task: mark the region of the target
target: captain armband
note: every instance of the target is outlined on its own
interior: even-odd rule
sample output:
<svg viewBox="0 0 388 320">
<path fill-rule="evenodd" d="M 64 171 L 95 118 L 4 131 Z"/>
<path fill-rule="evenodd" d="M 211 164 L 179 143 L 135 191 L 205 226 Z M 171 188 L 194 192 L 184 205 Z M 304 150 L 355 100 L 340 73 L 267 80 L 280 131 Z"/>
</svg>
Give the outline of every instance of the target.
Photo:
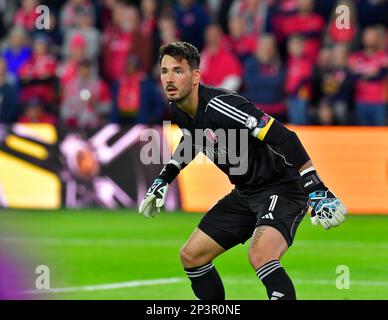
<svg viewBox="0 0 388 320">
<path fill-rule="evenodd" d="M 253 137 L 257 138 L 262 141 L 264 140 L 270 128 L 273 124 L 275 119 L 266 114 L 264 114 L 259 121 L 254 117 L 252 116 L 248 117 L 246 124 L 247 129 L 251 129 L 251 133 L 250 133 Z"/>
</svg>

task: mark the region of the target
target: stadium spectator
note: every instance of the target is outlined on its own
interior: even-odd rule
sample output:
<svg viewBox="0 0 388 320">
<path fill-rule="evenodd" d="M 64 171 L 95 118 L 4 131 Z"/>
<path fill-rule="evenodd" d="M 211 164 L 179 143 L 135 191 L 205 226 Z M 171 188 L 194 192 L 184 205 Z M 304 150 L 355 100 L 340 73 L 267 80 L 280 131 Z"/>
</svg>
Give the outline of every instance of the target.
<svg viewBox="0 0 388 320">
<path fill-rule="evenodd" d="M 65 85 L 63 99 L 60 109 L 60 119 L 62 123 L 69 127 L 82 128 L 94 128 L 106 123 L 107 117 L 111 110 L 111 99 L 108 87 L 104 81 L 100 79 L 98 75 L 94 72 L 92 63 L 88 60 L 82 60 L 79 64 L 77 77 Z"/>
<path fill-rule="evenodd" d="M 14 18 L 14 26 L 18 26 L 29 32 L 33 32 L 36 28 L 36 23 L 38 16 L 39 18 L 39 13 L 36 12 L 36 7 L 40 4 L 40 0 L 22 0 L 21 7 L 16 13 L 15 17 Z"/>
<path fill-rule="evenodd" d="M 141 15 L 139 9 L 133 6 L 129 12 L 128 20 L 129 19 L 136 21 L 135 28 L 132 32 L 132 46 L 130 52 L 137 55 L 141 61 L 142 67 L 145 72 L 150 73 L 153 66 L 153 62 L 152 51 L 153 47 L 152 46 L 153 31 L 144 25 L 142 23 Z M 152 4 L 148 6 L 152 8 Z"/>
<path fill-rule="evenodd" d="M 201 53 L 201 77 L 204 84 L 220 87 L 234 91 L 238 91 L 242 82 L 242 67 L 237 57 L 235 56 L 227 50 L 223 41 L 223 33 L 221 27 L 215 24 L 211 24 L 206 29 L 205 37 L 206 45 L 204 49 Z"/>
<path fill-rule="evenodd" d="M 304 38 L 300 36 L 292 36 L 288 42 L 288 52 L 289 56 L 287 61 L 286 92 L 288 97 L 287 102 L 288 120 L 293 124 L 305 125 L 309 124 L 307 110 L 308 102 L 311 96 L 311 87 L 310 83 L 312 76 L 312 64 L 310 59 L 307 59 L 304 53 Z"/>
<path fill-rule="evenodd" d="M 31 55 L 31 50 L 27 43 L 27 39 L 25 31 L 20 27 L 15 27 L 9 32 L 8 46 L 2 54 L 6 61 L 7 62 L 8 70 L 11 74 L 17 78 L 20 67 L 27 61 L 28 61 Z"/>
<path fill-rule="evenodd" d="M 159 54 L 159 47 L 166 44 L 175 42 L 180 40 L 180 34 L 177 28 L 176 22 L 174 16 L 170 14 L 164 14 L 159 17 L 158 22 L 157 31 L 154 35 L 153 40 L 153 52 L 152 56 L 153 60 L 152 66 L 153 65 L 152 75 L 154 79 L 160 79 Z"/>
<path fill-rule="evenodd" d="M 387 89 L 386 85 L 387 81 L 388 59 L 387 53 L 383 51 L 384 43 L 382 37 L 381 29 L 375 26 L 372 26 L 365 29 L 362 36 L 363 49 L 352 54 L 349 60 L 349 67 L 355 78 L 355 115 L 357 124 L 362 125 L 368 125 L 381 126 L 386 124 L 386 117 Z"/>
<path fill-rule="evenodd" d="M 267 31 L 267 18 L 268 4 L 268 0 L 234 0 L 230 8 L 229 15 L 229 20 L 236 16 L 240 17 L 244 20 L 246 27 L 246 34 L 254 34 L 258 35 Z"/>
<path fill-rule="evenodd" d="M 323 95 L 321 86 L 323 82 L 323 74 L 329 71 L 331 64 L 332 55 L 332 51 L 331 47 L 327 46 L 321 47 L 317 57 L 316 63 L 313 68 L 312 75 L 312 79 L 311 83 L 312 87 L 310 103 L 310 108 L 308 109 L 308 113 L 311 117 L 311 118 L 315 125 L 319 123 L 318 116 L 318 107 L 319 102 L 323 99 Z"/>
<path fill-rule="evenodd" d="M 170 15 L 164 15 L 159 18 L 158 23 L 158 27 L 159 43 L 162 45 L 178 41 L 180 40 L 180 33 L 177 27 L 174 17 Z"/>
<path fill-rule="evenodd" d="M 228 50 L 234 53 L 238 57 L 240 61 L 244 61 L 247 56 L 254 54 L 256 50 L 258 39 L 258 33 L 248 33 L 246 30 L 246 24 L 244 19 L 240 15 L 235 15 L 230 18 L 229 23 L 229 29 L 230 33 L 225 35 L 225 40 Z"/>
<path fill-rule="evenodd" d="M 56 60 L 48 51 L 48 40 L 47 36 L 43 34 L 39 34 L 34 37 L 33 44 L 33 53 L 29 60 L 19 68 L 20 99 L 23 104 L 33 97 L 38 97 L 44 101 L 44 103 L 50 104 L 54 103 L 56 97 L 55 93 L 56 69 L 57 64 Z"/>
<path fill-rule="evenodd" d="M 228 26 L 230 10 L 232 4 L 233 4 L 234 0 L 207 0 L 207 4 L 210 8 L 211 18 L 212 16 L 212 21 L 217 23 L 221 26 L 223 31 L 228 34 Z M 216 2 L 216 4 L 210 4 L 210 2 Z"/>
<path fill-rule="evenodd" d="M 33 37 L 36 33 L 42 34 L 42 33 L 46 35 L 49 39 L 49 42 L 50 52 L 54 55 L 59 58 L 61 55 L 61 48 L 63 40 L 63 36 L 62 32 L 60 32 L 58 23 L 58 19 L 56 15 L 51 11 L 50 10 L 49 23 L 48 29 L 43 29 L 37 30 L 33 33 Z"/>
<path fill-rule="evenodd" d="M 100 31 L 93 26 L 92 13 L 90 9 L 80 8 L 76 10 L 75 21 L 75 27 L 69 29 L 65 31 L 64 35 L 63 56 L 67 58 L 70 54 L 70 43 L 74 36 L 82 35 L 85 40 L 86 46 L 86 58 L 92 60 L 96 60 L 98 56 L 100 48 Z"/>
<path fill-rule="evenodd" d="M 268 11 L 268 26 L 270 30 L 275 36 L 278 43 L 279 44 L 285 41 L 285 35 L 282 28 L 283 26 L 283 21 L 286 17 L 291 16 L 296 14 L 298 7 L 298 0 L 278 0 L 276 1 L 272 1 L 269 6 Z"/>
<path fill-rule="evenodd" d="M 320 124 L 329 125 L 345 125 L 350 124 L 350 110 L 352 102 L 352 84 L 353 86 L 351 75 L 347 65 L 348 57 L 348 47 L 344 44 L 337 44 L 332 48 L 331 62 L 328 68 L 322 72 L 322 81 L 320 86 L 323 97 L 318 110 Z"/>
<path fill-rule="evenodd" d="M 325 45 L 333 45 L 337 43 L 345 43 L 352 48 L 356 46 L 358 40 L 357 37 L 358 32 L 357 13 L 356 7 L 352 0 L 339 0 L 336 4 L 332 11 L 328 24 L 325 35 L 324 40 Z M 338 23 L 344 23 L 348 21 L 342 17 L 338 22 L 337 19 L 339 18 L 338 14 L 335 9 L 340 6 L 346 6 L 349 10 L 349 26 L 339 25 Z"/>
<path fill-rule="evenodd" d="M 384 0 L 357 0 L 358 14 L 358 18 L 361 28 L 364 29 L 369 26 L 372 26 L 378 24 L 383 24 L 387 29 L 388 25 L 388 1 Z"/>
<path fill-rule="evenodd" d="M 174 8 L 174 12 L 176 21 L 178 28 L 181 32 L 181 36 L 182 40 L 191 43 L 196 46 L 200 51 L 204 46 L 204 34 L 206 26 L 209 22 L 209 18 L 202 4 L 196 1 L 192 0 L 178 0 Z"/>
<path fill-rule="evenodd" d="M 156 33 L 157 25 L 158 4 L 156 0 L 141 0 L 140 5 L 141 15 L 142 19 L 141 20 L 141 29 L 144 35 L 151 36 L 155 31 Z"/>
<path fill-rule="evenodd" d="M 98 27 L 102 30 L 104 30 L 108 28 L 112 23 L 113 17 L 113 13 L 114 7 L 117 1 L 118 0 L 102 0 L 100 7 L 98 23 Z"/>
<path fill-rule="evenodd" d="M 112 120 L 121 124 L 135 124 L 139 123 L 152 125 L 162 122 L 165 110 L 165 105 L 161 95 L 152 79 L 148 77 L 146 73 L 141 68 L 141 63 L 139 59 L 136 55 L 130 55 L 127 61 L 126 72 L 114 86 L 114 108 L 112 114 Z"/>
<path fill-rule="evenodd" d="M 75 79 L 78 73 L 78 68 L 79 62 L 86 58 L 86 42 L 84 38 L 81 34 L 77 34 L 73 36 L 70 42 L 70 56 L 66 59 L 62 61 L 59 65 L 57 69 L 57 75 L 59 78 L 61 87 L 64 88 L 66 84 Z"/>
<path fill-rule="evenodd" d="M 159 11 L 161 6 L 157 2 L 156 0 L 143 0 L 140 2 L 141 16 L 141 20 L 140 27 L 141 33 L 146 37 L 150 47 L 148 51 L 149 66 L 148 66 L 146 72 L 151 73 L 155 70 L 154 67 L 158 60 L 158 51 L 160 44 L 158 32 Z"/>
<path fill-rule="evenodd" d="M 272 22 L 273 26 L 278 36 L 278 41 L 284 41 L 288 42 L 289 38 L 294 35 L 300 35 L 305 38 L 304 43 L 303 51 L 305 54 L 305 58 L 311 59 L 311 61 L 315 61 L 317 55 L 321 44 L 321 38 L 324 28 L 324 21 L 323 17 L 313 11 L 314 7 L 314 0 L 298 0 L 297 5 L 297 11 L 292 14 L 280 14 L 276 15 Z"/>
<path fill-rule="evenodd" d="M 8 11 L 6 7 L 6 1 L 0 1 L 0 34 L 5 34 L 6 32 L 6 20 L 5 16 Z"/>
<path fill-rule="evenodd" d="M 77 11 L 81 9 L 89 10 L 91 12 L 93 21 L 94 23 L 96 15 L 94 7 L 90 0 L 68 0 L 61 9 L 60 18 L 60 28 L 63 33 L 68 29 L 76 27 L 76 19 Z"/>
<path fill-rule="evenodd" d="M 148 38 L 143 38 L 140 29 L 140 18 L 138 9 L 133 6 L 128 6 L 120 2 L 117 2 L 114 7 L 113 14 L 113 24 L 104 31 L 102 38 L 102 55 L 103 73 L 105 78 L 112 82 L 120 78 L 125 67 L 127 58 L 129 53 L 137 53 L 142 61 L 144 68 L 150 68 L 150 60 L 147 51 L 149 52 L 151 45 L 151 40 Z"/>
<path fill-rule="evenodd" d="M 11 123 L 16 121 L 20 111 L 18 101 L 18 92 L 17 87 L 13 79 L 12 75 L 8 74 L 6 60 L 0 56 L 0 123 Z"/>
<path fill-rule="evenodd" d="M 218 23 L 218 19 L 220 12 L 221 7 L 224 1 L 222 0 L 205 0 L 204 2 L 209 16 L 212 21 L 217 21 Z M 233 0 L 229 0 L 229 2 L 233 2 Z"/>
<path fill-rule="evenodd" d="M 284 102 L 285 96 L 284 86 L 285 80 L 285 68 L 280 59 L 277 49 L 274 36 L 269 35 L 262 35 L 255 55 L 247 59 L 244 65 L 244 90 L 243 95 L 255 104 L 266 113 L 277 118 L 279 121 L 286 122 L 286 106 Z"/>
<path fill-rule="evenodd" d="M 18 122 L 23 123 L 43 123 L 55 125 L 57 121 L 56 117 L 52 114 L 46 111 L 44 102 L 38 98 L 31 98 L 26 104 L 22 115 L 19 117 Z"/>
</svg>

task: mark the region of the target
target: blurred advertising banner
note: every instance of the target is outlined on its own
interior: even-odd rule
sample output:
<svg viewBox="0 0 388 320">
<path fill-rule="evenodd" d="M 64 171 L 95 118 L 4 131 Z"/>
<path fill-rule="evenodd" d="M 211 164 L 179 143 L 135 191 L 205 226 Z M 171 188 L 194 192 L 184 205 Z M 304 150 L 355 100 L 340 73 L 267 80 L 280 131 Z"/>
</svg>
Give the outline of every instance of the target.
<svg viewBox="0 0 388 320">
<path fill-rule="evenodd" d="M 123 127 L 113 124 L 107 125 L 97 130 L 79 131 L 69 131 L 43 124 L 32 124 L 26 125 L 17 124 L 9 126 L 0 125 L 0 206 L 11 208 L 39 208 L 54 209 L 62 207 L 73 208 L 99 207 L 112 209 L 125 207 L 130 208 L 136 208 L 145 195 L 147 189 L 164 166 L 161 161 L 149 164 L 143 164 L 139 157 L 140 151 L 147 142 L 140 138 L 145 130 L 153 132 L 163 138 L 161 125 L 151 129 L 140 125 L 129 127 Z M 166 205 L 168 209 L 173 210 L 179 208 L 179 199 L 176 185 L 172 184 Z M 160 140 L 154 147 L 157 150 L 168 144 Z"/>
<path fill-rule="evenodd" d="M 178 127 L 169 125 L 148 127 L 141 125 L 126 127 L 111 124 L 95 130 L 77 131 L 70 131 L 47 125 L 0 125 L 0 207 L 11 208 L 42 208 L 53 209 L 62 207 L 73 208 L 99 207 L 112 209 L 119 208 L 137 208 L 149 187 L 162 168 L 163 163 L 167 163 L 182 134 Z M 352 214 L 388 214 L 388 128 L 356 127 L 301 127 L 293 126 L 289 128 L 297 133 L 326 184 L 341 198 Z M 170 187 L 166 206 L 167 210 L 181 209 L 192 212 L 205 212 L 233 188 L 227 177 L 212 164 L 203 154 L 199 154 L 196 159 L 185 168 Z"/>
</svg>

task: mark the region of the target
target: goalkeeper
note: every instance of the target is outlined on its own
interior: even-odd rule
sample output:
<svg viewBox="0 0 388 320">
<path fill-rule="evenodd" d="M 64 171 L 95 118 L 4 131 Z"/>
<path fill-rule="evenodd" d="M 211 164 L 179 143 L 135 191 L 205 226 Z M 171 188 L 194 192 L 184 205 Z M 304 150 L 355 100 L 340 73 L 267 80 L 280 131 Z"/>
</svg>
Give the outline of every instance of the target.
<svg viewBox="0 0 388 320">
<path fill-rule="evenodd" d="M 219 88 L 208 87 L 200 83 L 200 57 L 197 49 L 189 43 L 177 42 L 160 47 L 161 80 L 167 100 L 169 100 L 172 119 L 182 130 L 183 136 L 169 163 L 165 166 L 148 191 L 139 209 L 140 213 L 147 217 L 154 216 L 164 204 L 169 185 L 179 173 L 200 151 L 207 154 L 209 147 L 205 148 L 193 143 L 190 138 L 195 136 L 195 130 L 201 129 L 204 133 L 203 138 L 212 140 L 214 145 L 210 153 L 213 161 L 229 178 L 235 188 L 211 208 L 202 219 L 180 251 L 180 258 L 195 295 L 198 299 L 219 300 L 225 299 L 225 293 L 222 281 L 213 263 L 214 259 L 227 250 L 252 238 L 248 256 L 250 263 L 266 289 L 269 300 L 296 299 L 296 294 L 292 281 L 279 261 L 293 242 L 297 228 L 309 209 L 313 225 L 320 225 L 326 229 L 340 225 L 345 219 L 346 209 L 340 201 L 325 185 L 317 173 L 306 151 L 295 133 L 289 130 L 276 120 L 263 112 L 246 99 L 238 94 Z M 249 131 L 246 151 L 247 167 L 246 172 L 234 173 L 234 164 L 221 162 L 221 153 L 230 152 L 230 141 L 220 141 L 214 131 L 221 128 L 226 130 Z M 194 155 L 188 161 L 182 154 L 183 146 L 190 142 Z"/>
</svg>

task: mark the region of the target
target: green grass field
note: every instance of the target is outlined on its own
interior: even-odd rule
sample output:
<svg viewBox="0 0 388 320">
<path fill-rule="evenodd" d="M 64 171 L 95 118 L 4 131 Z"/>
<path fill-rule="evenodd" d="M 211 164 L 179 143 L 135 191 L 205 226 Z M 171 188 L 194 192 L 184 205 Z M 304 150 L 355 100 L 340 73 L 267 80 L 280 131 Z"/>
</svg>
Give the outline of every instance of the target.
<svg viewBox="0 0 388 320">
<path fill-rule="evenodd" d="M 153 219 L 146 219 L 130 211 L 83 210 L 79 211 L 13 211 L 1 210 L 0 215 L 1 242 L 24 256 L 24 266 L 30 288 L 34 290 L 36 265 L 47 265 L 50 270 L 50 287 L 59 292 L 45 293 L 34 293 L 29 297 L 36 299 L 195 299 L 179 261 L 179 250 L 201 218 L 200 214 L 177 213 L 162 213 Z M 388 216 L 360 216 L 350 215 L 342 226 L 328 231 L 312 226 L 307 216 L 299 228 L 294 244 L 281 261 L 294 281 L 299 299 L 388 299 Z M 264 288 L 255 275 L 247 259 L 248 243 L 235 247 L 214 261 L 224 283 L 227 299 L 267 299 Z M 350 288 L 341 290 L 336 287 L 337 267 L 342 265 L 349 267 Z"/>
</svg>

